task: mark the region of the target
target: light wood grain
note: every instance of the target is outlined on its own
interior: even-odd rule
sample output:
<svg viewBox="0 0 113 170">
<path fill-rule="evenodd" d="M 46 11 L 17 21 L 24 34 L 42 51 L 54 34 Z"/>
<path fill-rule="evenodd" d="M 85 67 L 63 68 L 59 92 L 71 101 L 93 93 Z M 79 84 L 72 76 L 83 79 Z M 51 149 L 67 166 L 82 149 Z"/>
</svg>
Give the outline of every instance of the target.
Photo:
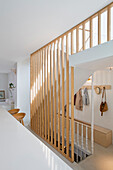
<svg viewBox="0 0 113 170">
<path fill-rule="evenodd" d="M 36 132 L 38 135 L 38 93 L 36 93 L 36 121 L 35 119 L 36 127 Z M 38 56 L 36 54 L 36 92 L 38 92 Z"/>
<path fill-rule="evenodd" d="M 42 71 L 42 50 L 40 50 L 40 135 L 42 138 L 42 73 L 41 75 Z"/>
<path fill-rule="evenodd" d="M 47 61 L 47 66 L 48 80 L 48 140 L 50 143 L 50 46 L 48 46 L 48 50 Z"/>
<path fill-rule="evenodd" d="M 54 44 L 54 145 L 56 148 L 56 57 L 55 46 L 55 42 Z"/>
<path fill-rule="evenodd" d="M 39 61 L 38 59 L 39 65 L 39 71 L 38 69 L 39 81 L 38 79 L 39 83 L 39 99 L 38 97 L 39 103 L 39 123 L 38 121 L 39 125 L 39 136 L 40 134 L 40 50 L 39 52 L 39 57 L 38 55 Z"/>
<path fill-rule="evenodd" d="M 101 13 L 99 11 L 98 16 L 98 44 L 101 44 Z"/>
<path fill-rule="evenodd" d="M 59 46 L 60 40 L 58 40 L 58 148 L 60 151 L 60 50 Z"/>
<path fill-rule="evenodd" d="M 45 78 L 45 140 L 47 140 L 47 50 L 45 47 L 45 56 L 44 61 L 45 59 L 44 63 L 44 67 L 45 71 L 44 70 L 45 74 L 44 76 Z"/>
<path fill-rule="evenodd" d="M 38 67 L 37 74 L 38 72 L 37 77 L 38 75 L 38 88 L 37 86 L 38 90 L 37 89 L 38 93 L 38 115 L 37 119 L 38 123 L 38 130 L 37 131 L 39 136 L 39 117 L 40 111 L 39 98 L 40 97 L 39 92 L 39 61 L 40 61 L 39 58 L 39 52 L 38 54 L 38 59 L 37 57 L 38 61 L 37 63 Z"/>
<path fill-rule="evenodd" d="M 32 55 L 30 55 L 30 126 L 32 130 Z"/>
<path fill-rule="evenodd" d="M 45 120 L 44 113 L 44 80 L 43 82 L 44 78 L 44 49 L 42 49 L 42 101 L 43 99 L 42 104 L 42 115 L 43 113 L 42 120 L 42 136 L 44 139 L 45 134 L 44 136 L 44 118 Z"/>
<path fill-rule="evenodd" d="M 34 96 L 35 93 L 34 88 L 34 69 L 35 67 L 34 66 L 35 60 L 33 55 L 33 129 L 35 132 L 35 127 L 34 129 L 35 124 L 34 119 L 35 121 L 34 117 L 35 109 L 34 111 L 35 107 Z"/>
<path fill-rule="evenodd" d="M 62 153 L 64 153 L 64 37 L 62 37 L 61 41 L 62 39 L 61 44 L 62 48 L 61 46 L 62 50 L 62 54 L 61 52 L 62 56 Z"/>
<path fill-rule="evenodd" d="M 102 90 L 103 88 L 104 86 L 106 90 L 110 90 L 111 89 L 111 85 L 94 85 L 94 89 L 98 87 Z M 81 89 L 83 89 L 87 88 L 89 90 L 93 89 L 92 88 L 92 86 L 88 85 L 84 85 L 86 86 L 82 86 Z"/>
<path fill-rule="evenodd" d="M 67 33 L 66 38 L 66 112 L 67 116 L 66 125 L 66 135 L 67 149 L 67 153 L 66 153 L 69 158 L 69 38 Z"/>
<path fill-rule="evenodd" d="M 51 144 L 53 144 L 53 57 L 52 44 L 51 45 L 50 58 L 50 62 L 51 68 L 50 73 L 51 71 Z"/>
<path fill-rule="evenodd" d="M 85 23 L 83 21 L 83 29 L 82 34 L 83 44 L 83 48 L 81 49 L 85 50 Z"/>
<path fill-rule="evenodd" d="M 107 41 L 110 41 L 111 39 L 111 8 L 109 6 L 107 9 Z"/>
<path fill-rule="evenodd" d="M 75 68 L 71 67 L 71 155 L 72 163 L 74 160 L 74 69 Z M 73 54 L 73 42 L 74 44 L 73 39 L 73 32 L 71 32 L 71 46 L 72 46 L 71 50 L 71 54 Z"/>
<path fill-rule="evenodd" d="M 42 89 L 41 82 L 42 84 L 41 71 L 42 62 L 41 49 L 40 52 L 40 137 L 42 134 L 42 130 L 41 132 L 42 127 L 42 123 L 41 125 L 42 119 Z"/>
</svg>

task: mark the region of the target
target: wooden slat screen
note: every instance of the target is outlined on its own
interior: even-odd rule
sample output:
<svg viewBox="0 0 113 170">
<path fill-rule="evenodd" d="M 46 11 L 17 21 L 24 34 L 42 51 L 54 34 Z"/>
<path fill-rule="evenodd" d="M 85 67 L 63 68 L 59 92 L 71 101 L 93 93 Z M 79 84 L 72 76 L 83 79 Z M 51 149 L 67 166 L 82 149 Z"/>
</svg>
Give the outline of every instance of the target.
<svg viewBox="0 0 113 170">
<path fill-rule="evenodd" d="M 102 35 L 101 32 L 102 28 L 101 21 L 101 15 L 106 9 L 107 13 L 107 41 L 111 40 L 111 16 L 111 7 L 113 6 L 113 2 L 103 9 L 99 11 L 87 19 L 71 29 L 51 42 L 41 48 L 35 52 L 31 54 L 30 63 L 30 79 L 31 99 L 30 108 L 31 114 L 30 119 L 31 117 L 31 129 L 60 152 L 68 159 L 73 162 L 74 160 L 74 100 L 74 68 L 69 69 L 69 55 L 75 52 L 77 53 L 81 50 L 85 50 L 86 48 L 90 48 L 94 46 L 95 42 L 93 34 L 94 28 L 94 20 L 97 16 L 97 26 L 98 24 L 97 33 L 98 40 L 97 44 L 101 44 Z M 71 119 L 68 117 L 70 116 L 69 109 L 69 104 L 71 100 Z M 64 107 L 66 104 L 66 116 Z M 69 93 L 69 89 L 71 89 L 71 96 Z M 70 79 L 71 81 L 71 88 L 69 84 Z M 71 126 L 69 125 L 71 121 Z M 71 135 L 71 140 L 69 139 Z"/>
</svg>

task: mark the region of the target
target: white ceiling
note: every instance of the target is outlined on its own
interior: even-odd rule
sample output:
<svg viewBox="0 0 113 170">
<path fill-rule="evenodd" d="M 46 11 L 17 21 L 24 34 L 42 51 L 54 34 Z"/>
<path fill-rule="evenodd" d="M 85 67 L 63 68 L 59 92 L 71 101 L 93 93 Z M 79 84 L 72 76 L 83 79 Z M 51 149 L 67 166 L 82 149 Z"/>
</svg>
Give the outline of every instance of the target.
<svg viewBox="0 0 113 170">
<path fill-rule="evenodd" d="M 0 0 L 0 72 L 8 72 L 14 63 L 24 58 L 29 57 L 30 53 L 31 53 L 47 43 L 77 24 L 93 14 L 111 2 L 113 0 L 55 0 Z"/>
</svg>

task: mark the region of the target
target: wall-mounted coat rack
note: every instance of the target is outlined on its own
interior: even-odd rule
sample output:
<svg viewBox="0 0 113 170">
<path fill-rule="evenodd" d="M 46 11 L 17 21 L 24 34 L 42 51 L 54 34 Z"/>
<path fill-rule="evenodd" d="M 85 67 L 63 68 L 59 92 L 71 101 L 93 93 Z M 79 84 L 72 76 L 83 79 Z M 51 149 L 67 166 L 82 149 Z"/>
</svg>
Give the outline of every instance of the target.
<svg viewBox="0 0 113 170">
<path fill-rule="evenodd" d="M 94 89 L 96 89 L 98 86 L 102 91 L 103 87 L 105 87 L 106 90 L 110 90 L 111 89 L 111 85 L 94 85 Z M 86 89 L 90 90 L 92 89 L 92 86 L 90 85 L 84 85 L 86 86 L 82 86 L 81 90 L 82 89 L 88 88 Z"/>
</svg>

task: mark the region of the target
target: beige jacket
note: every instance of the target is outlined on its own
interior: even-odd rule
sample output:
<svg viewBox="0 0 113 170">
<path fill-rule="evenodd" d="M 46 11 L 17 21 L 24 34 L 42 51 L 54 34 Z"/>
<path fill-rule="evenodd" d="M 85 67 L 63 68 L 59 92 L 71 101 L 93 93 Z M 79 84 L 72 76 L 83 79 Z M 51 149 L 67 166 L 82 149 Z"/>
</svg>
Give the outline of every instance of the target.
<svg viewBox="0 0 113 170">
<path fill-rule="evenodd" d="M 76 97 L 76 109 L 82 111 L 83 109 L 83 102 L 81 89 L 77 92 Z"/>
</svg>

